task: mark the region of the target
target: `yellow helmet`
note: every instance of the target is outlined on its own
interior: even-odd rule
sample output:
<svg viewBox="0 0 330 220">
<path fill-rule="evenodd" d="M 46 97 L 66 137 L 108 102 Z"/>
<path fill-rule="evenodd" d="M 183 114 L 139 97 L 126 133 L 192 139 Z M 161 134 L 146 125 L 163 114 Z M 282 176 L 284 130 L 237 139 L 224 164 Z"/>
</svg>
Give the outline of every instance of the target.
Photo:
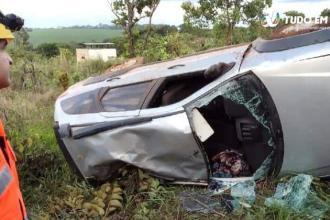
<svg viewBox="0 0 330 220">
<path fill-rule="evenodd" d="M 0 39 L 5 39 L 9 42 L 15 38 L 11 31 L 4 26 L 4 25 L 0 23 Z"/>
</svg>

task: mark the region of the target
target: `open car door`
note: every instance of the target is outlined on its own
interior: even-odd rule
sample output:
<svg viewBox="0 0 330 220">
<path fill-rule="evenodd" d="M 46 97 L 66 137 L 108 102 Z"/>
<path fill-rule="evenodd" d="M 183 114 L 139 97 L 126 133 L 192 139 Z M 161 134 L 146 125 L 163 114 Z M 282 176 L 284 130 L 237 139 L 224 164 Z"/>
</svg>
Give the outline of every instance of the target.
<svg viewBox="0 0 330 220">
<path fill-rule="evenodd" d="M 251 72 L 231 79 L 222 83 L 207 93 L 185 106 L 193 131 L 199 143 L 207 155 L 211 172 L 211 178 L 216 178 L 224 180 L 241 178 L 246 180 L 246 178 L 257 179 L 280 171 L 283 158 L 283 141 L 281 125 L 276 108 L 267 90 L 259 79 Z"/>
</svg>

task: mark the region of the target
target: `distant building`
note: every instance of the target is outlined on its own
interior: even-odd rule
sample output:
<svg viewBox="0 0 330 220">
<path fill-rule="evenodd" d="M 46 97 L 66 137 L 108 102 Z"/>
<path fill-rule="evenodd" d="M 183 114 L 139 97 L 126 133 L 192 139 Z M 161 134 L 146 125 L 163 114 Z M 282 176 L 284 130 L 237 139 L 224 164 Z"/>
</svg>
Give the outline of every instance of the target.
<svg viewBox="0 0 330 220">
<path fill-rule="evenodd" d="M 77 48 L 76 50 L 77 62 L 82 62 L 86 60 L 91 60 L 102 59 L 103 61 L 107 61 L 113 58 L 117 57 L 117 52 L 115 48 L 113 48 L 114 43 L 83 43 L 81 44 L 83 48 Z"/>
</svg>

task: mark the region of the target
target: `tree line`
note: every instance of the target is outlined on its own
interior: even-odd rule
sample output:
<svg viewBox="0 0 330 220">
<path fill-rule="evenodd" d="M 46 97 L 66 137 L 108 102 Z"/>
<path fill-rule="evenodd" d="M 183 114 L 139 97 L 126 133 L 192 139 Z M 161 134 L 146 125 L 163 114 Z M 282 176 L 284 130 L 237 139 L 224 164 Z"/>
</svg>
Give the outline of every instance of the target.
<svg viewBox="0 0 330 220">
<path fill-rule="evenodd" d="M 198 0 L 194 3 L 190 1 L 185 1 L 180 5 L 184 11 L 183 23 L 179 26 L 169 25 L 154 25 L 152 21 L 154 14 L 159 9 L 161 0 L 107 0 L 111 12 L 116 17 L 111 21 L 116 25 L 111 28 L 118 28 L 124 31 L 124 36 L 104 40 L 104 42 L 112 41 L 116 46 L 118 55 L 124 57 L 130 57 L 141 56 L 145 57 L 147 62 L 159 61 L 214 47 L 243 43 L 252 41 L 258 37 L 268 38 L 277 28 L 265 27 L 263 26 L 266 17 L 265 10 L 272 6 L 272 0 Z M 59 55 L 59 48 L 65 47 L 74 53 L 77 44 L 71 44 L 67 45 L 54 43 L 39 45 L 36 51 L 47 57 L 51 57 Z M 284 13 L 287 16 L 306 16 L 298 11 L 288 11 Z M 324 9 L 320 16 L 330 16 L 330 9 Z M 285 25 L 282 19 L 277 27 L 278 30 Z M 140 24 L 143 18 L 145 24 Z"/>
<path fill-rule="evenodd" d="M 181 32 L 197 33 L 201 34 L 201 30 L 206 30 L 207 34 L 211 30 L 215 37 L 223 40 L 222 44 L 230 45 L 238 41 L 234 39 L 237 34 L 244 31 L 252 36 L 247 40 L 255 38 L 259 35 L 263 36 L 268 34 L 273 30 L 263 27 L 262 23 L 265 19 L 265 15 L 264 11 L 272 6 L 272 0 L 198 0 L 196 4 L 190 1 L 183 2 L 181 6 L 184 11 L 184 22 L 179 28 Z M 136 53 L 137 32 L 140 32 L 137 27 L 138 23 L 142 19 L 148 19 L 148 23 L 147 27 L 140 36 L 144 37 L 143 49 L 147 48 L 149 40 L 153 30 L 152 19 L 155 12 L 159 6 L 161 0 L 107 0 L 111 10 L 115 17 L 113 23 L 121 27 L 124 31 L 127 42 L 128 57 L 134 57 Z M 289 11 L 285 13 L 288 16 L 306 16 L 302 13 L 297 11 Z M 329 16 L 330 9 L 324 9 L 320 16 Z"/>
</svg>

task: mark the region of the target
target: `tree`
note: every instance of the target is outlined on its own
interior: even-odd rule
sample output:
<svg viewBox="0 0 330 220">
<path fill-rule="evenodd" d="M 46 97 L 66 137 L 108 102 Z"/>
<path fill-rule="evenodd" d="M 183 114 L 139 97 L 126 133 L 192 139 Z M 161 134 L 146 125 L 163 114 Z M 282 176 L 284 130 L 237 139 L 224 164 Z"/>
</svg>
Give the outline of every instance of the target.
<svg viewBox="0 0 330 220">
<path fill-rule="evenodd" d="M 225 26 L 225 33 L 227 44 L 232 44 L 233 40 L 233 32 L 235 25 L 242 21 L 250 22 L 263 17 L 263 11 L 266 7 L 270 7 L 272 4 L 272 0 L 206 0 L 198 0 L 198 5 L 194 5 L 192 2 L 188 1 L 183 3 L 182 6 L 185 12 L 184 18 L 184 22 L 189 25 L 194 26 L 205 27 L 214 26 L 221 27 Z"/>
<path fill-rule="evenodd" d="M 61 53 L 60 52 L 58 45 L 55 43 L 44 43 L 40 45 L 39 45 L 36 49 L 37 52 L 42 55 L 46 57 L 47 58 L 49 58 L 57 56 Z"/>
<path fill-rule="evenodd" d="M 149 0 L 148 6 L 149 4 L 150 11 L 147 12 L 147 16 L 149 17 L 148 29 L 146 34 L 144 44 L 144 48 L 148 47 L 147 46 L 149 37 L 151 32 L 152 26 L 152 18 L 160 2 L 160 0 Z"/>
<path fill-rule="evenodd" d="M 14 40 L 10 45 L 8 48 L 10 50 L 10 54 L 13 59 L 15 60 L 20 59 L 25 56 L 26 56 L 26 51 L 29 50 L 29 51 L 32 50 L 33 47 L 29 41 L 29 35 L 26 31 L 25 28 L 23 28 L 19 31 L 14 32 L 15 39 Z"/>
<path fill-rule="evenodd" d="M 135 57 L 135 52 L 134 29 L 135 25 L 143 18 L 149 17 L 149 22 L 151 22 L 151 18 L 158 5 L 160 0 L 108 0 L 110 6 L 112 11 L 116 18 L 113 21 L 113 23 L 123 28 L 127 36 L 128 40 L 128 52 L 130 57 Z"/>
<path fill-rule="evenodd" d="M 286 16 L 291 17 L 304 17 L 305 19 L 305 14 L 304 13 L 293 10 L 292 11 L 288 11 L 284 13 Z"/>
<path fill-rule="evenodd" d="M 175 33 L 178 32 L 178 28 L 174 25 L 157 25 L 156 27 L 155 25 L 154 31 L 157 35 L 158 34 L 162 36 L 165 36 L 171 33 Z"/>
<path fill-rule="evenodd" d="M 24 28 L 23 27 L 20 31 L 14 32 L 15 37 L 14 44 L 15 47 L 22 47 L 26 49 L 31 49 L 32 47 L 32 46 L 29 41 L 29 37 L 30 38 L 28 33 L 26 29 Z"/>
<path fill-rule="evenodd" d="M 321 13 L 321 16 L 328 17 L 329 20 L 330 18 L 330 8 L 328 8 L 324 9 Z"/>
</svg>

